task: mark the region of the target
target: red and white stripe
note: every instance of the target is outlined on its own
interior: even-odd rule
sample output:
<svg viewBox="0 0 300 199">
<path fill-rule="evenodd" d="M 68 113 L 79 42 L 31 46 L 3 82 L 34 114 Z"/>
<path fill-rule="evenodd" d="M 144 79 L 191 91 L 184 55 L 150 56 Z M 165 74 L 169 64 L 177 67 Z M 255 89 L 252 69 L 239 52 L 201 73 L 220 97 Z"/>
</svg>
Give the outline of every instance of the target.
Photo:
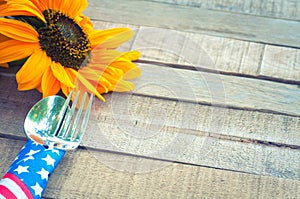
<svg viewBox="0 0 300 199">
<path fill-rule="evenodd" d="M 2 179 L 0 182 L 0 199 L 33 199 L 33 197 L 29 189 L 28 188 L 18 177 L 11 173 L 7 173 Z"/>
</svg>

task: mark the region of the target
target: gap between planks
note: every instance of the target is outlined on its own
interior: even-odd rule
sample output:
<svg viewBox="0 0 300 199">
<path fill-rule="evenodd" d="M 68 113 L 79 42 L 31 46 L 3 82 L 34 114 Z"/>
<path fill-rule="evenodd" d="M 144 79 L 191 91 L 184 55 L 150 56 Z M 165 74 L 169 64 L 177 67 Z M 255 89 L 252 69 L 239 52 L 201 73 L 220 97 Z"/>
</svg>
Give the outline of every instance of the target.
<svg viewBox="0 0 300 199">
<path fill-rule="evenodd" d="M 135 62 L 138 64 L 140 63 L 145 64 L 151 64 L 159 66 L 171 68 L 188 70 L 205 72 L 208 73 L 220 74 L 222 75 L 239 77 L 246 78 L 254 79 L 263 80 L 281 83 L 288 84 L 296 85 L 300 85 L 300 80 L 292 80 L 279 78 L 275 77 L 260 75 L 256 75 L 246 74 L 234 72 L 221 71 L 216 69 L 211 69 L 204 66 L 199 66 L 180 64 L 168 63 L 157 61 L 150 61 L 146 59 L 145 60 L 141 59 L 140 59 Z"/>
</svg>

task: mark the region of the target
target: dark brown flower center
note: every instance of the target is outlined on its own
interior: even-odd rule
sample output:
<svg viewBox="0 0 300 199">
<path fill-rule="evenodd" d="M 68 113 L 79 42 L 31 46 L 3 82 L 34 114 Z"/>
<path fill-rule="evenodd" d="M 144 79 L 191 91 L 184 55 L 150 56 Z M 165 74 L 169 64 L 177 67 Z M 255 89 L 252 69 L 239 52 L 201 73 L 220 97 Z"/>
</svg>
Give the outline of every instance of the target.
<svg viewBox="0 0 300 199">
<path fill-rule="evenodd" d="M 46 25 L 37 29 L 39 36 L 39 41 L 41 47 L 54 62 L 59 62 L 62 66 L 72 68 L 78 70 L 84 66 L 88 63 L 89 57 L 91 50 L 90 42 L 80 26 L 72 19 L 60 12 L 49 9 L 44 11 L 43 14 L 47 23 Z"/>
</svg>

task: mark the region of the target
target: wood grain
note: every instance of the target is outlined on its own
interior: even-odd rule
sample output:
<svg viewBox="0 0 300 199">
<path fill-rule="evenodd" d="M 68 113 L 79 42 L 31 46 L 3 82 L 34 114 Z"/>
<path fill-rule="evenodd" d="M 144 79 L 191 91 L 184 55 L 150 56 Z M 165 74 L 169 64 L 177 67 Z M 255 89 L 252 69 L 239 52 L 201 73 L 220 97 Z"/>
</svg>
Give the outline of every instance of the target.
<svg viewBox="0 0 300 199">
<path fill-rule="evenodd" d="M 178 69 L 167 67 L 161 67 L 151 64 L 140 64 L 143 74 L 141 77 L 134 81 L 138 86 L 135 92 L 137 94 L 159 97 L 182 101 L 182 100 L 197 103 L 236 108 L 270 112 L 274 112 L 299 116 L 300 100 L 300 90 L 298 86 L 261 80 L 231 76 L 221 75 L 196 71 Z"/>
<path fill-rule="evenodd" d="M 296 47 L 299 48 L 300 30 L 299 22 L 295 21 L 262 17 L 235 13 L 221 12 L 199 8 L 185 6 L 165 4 L 157 2 L 141 1 L 134 0 L 128 1 L 114 0 L 116 1 L 104 0 L 89 0 L 89 7 L 86 9 L 85 14 L 96 20 L 115 22 L 121 23 L 125 21 L 130 24 L 165 28 L 184 31 L 218 36 L 258 42 L 272 44 Z M 147 10 L 141 9 L 139 8 L 147 8 Z"/>
<path fill-rule="evenodd" d="M 198 1 L 188 0 L 125 1 L 90 0 L 86 14 L 94 19 L 96 28 L 128 26 L 136 30 L 136 37 L 121 48 L 122 50 L 137 49 L 144 53 L 140 65 L 144 75 L 135 81 L 136 89 L 133 93 L 121 94 L 114 93 L 105 95 L 107 102 L 95 101 L 87 133 L 79 150 L 67 154 L 52 177 L 45 195 L 46 198 L 248 198 L 298 198 L 300 188 L 300 137 L 298 132 L 300 127 L 299 50 L 299 4 L 292 0 L 284 1 L 275 0 L 261 1 L 250 0 L 233 2 L 229 0 Z M 0 150 L 4 155 L 0 156 L 0 173 L 4 173 L 25 141 L 23 122 L 28 109 L 42 96 L 36 91 L 18 92 L 13 70 L 0 70 Z M 154 31 L 147 32 L 144 26 L 154 26 Z"/>
<path fill-rule="evenodd" d="M 198 72 L 177 69 L 167 68 L 151 65 L 141 65 L 144 74 L 136 81 L 136 89 L 133 95 L 129 94 L 125 95 L 115 93 L 106 97 L 108 101 L 111 105 L 105 103 L 99 112 L 110 117 L 114 117 L 123 113 L 126 120 L 130 122 L 130 115 L 129 111 L 132 105 L 134 110 L 139 110 L 139 107 L 144 109 L 144 111 L 131 113 L 139 121 L 150 120 L 157 117 L 162 119 L 155 120 L 156 124 L 162 125 L 164 121 L 168 125 L 178 127 L 184 123 L 184 118 L 189 118 L 190 127 L 186 126 L 185 128 L 214 133 L 272 142 L 290 145 L 300 145 L 300 139 L 297 132 L 299 128 L 299 117 L 265 113 L 267 110 L 298 115 L 297 93 L 299 93 L 297 86 L 283 84 L 243 78 L 237 78 L 222 76 L 216 76 L 218 79 L 210 77 L 209 78 Z M 14 77 L 10 77 L 0 76 L 0 90 L 2 94 L 0 98 L 2 119 L 0 125 L 2 129 L 12 133 L 16 131 L 21 135 L 23 135 L 22 123 L 31 106 L 41 98 L 41 94 L 36 91 L 18 92 L 16 82 Z M 225 89 L 218 94 L 212 94 L 218 89 L 213 87 L 219 84 Z M 151 111 L 160 110 L 159 106 L 163 108 L 164 112 L 158 113 L 156 117 Z M 208 86 L 206 80 L 213 80 L 217 81 L 215 85 L 208 81 L 212 85 Z M 105 106 L 115 106 L 112 110 L 117 111 L 117 115 Z M 221 105 L 224 107 L 212 106 L 209 105 Z M 200 102 L 205 105 L 196 104 Z M 254 110 L 244 110 L 246 109 L 256 109 Z M 266 111 L 261 112 L 262 108 Z M 213 125 L 215 129 L 211 129 Z"/>
<path fill-rule="evenodd" d="M 106 95 L 107 102 L 95 101 L 89 126 L 83 141 L 82 145 L 91 148 L 136 155 L 191 164 L 257 174 L 275 176 L 285 178 L 300 179 L 300 172 L 298 167 L 300 163 L 299 136 L 297 132 L 299 128 L 299 117 L 269 114 L 256 112 L 221 108 L 209 106 L 197 105 L 192 103 L 177 101 L 125 94 L 114 94 Z M 35 90 L 28 92 L 15 92 L 13 99 L 3 94 L 0 100 L 1 108 L 1 137 L 11 137 L 17 139 L 24 138 L 23 127 L 23 121 L 30 105 L 41 98 Z M 9 85 L 9 81 L 14 82 L 11 78 L 0 78 Z"/>
<path fill-rule="evenodd" d="M 198 34 L 159 28 L 154 28 L 140 27 L 136 37 L 132 46 L 132 49 L 137 49 L 141 51 L 142 55 L 142 59 L 149 61 L 157 61 L 165 63 L 176 64 L 187 66 L 193 66 L 195 69 L 200 70 L 207 69 L 236 74 L 246 74 L 256 76 L 258 76 L 258 70 L 261 64 L 261 60 L 264 55 L 265 45 L 256 43 L 227 38 Z"/>
<path fill-rule="evenodd" d="M 283 77 L 286 79 L 300 80 L 300 49 L 284 48 L 273 46 L 268 46 L 270 45 L 266 46 L 266 47 L 260 71 L 260 74 L 266 76 L 279 77 Z"/>
<path fill-rule="evenodd" d="M 196 166 L 186 165 L 175 163 L 169 163 L 164 167 L 151 171 L 146 170 L 138 172 L 122 170 L 122 168 L 133 168 L 138 169 L 144 167 L 140 162 L 145 162 L 149 165 L 158 164 L 164 164 L 160 161 L 121 155 L 103 152 L 92 152 L 88 150 L 79 149 L 73 152 L 68 151 L 51 177 L 44 195 L 45 198 L 152 198 L 239 198 L 260 198 L 258 197 L 271 198 L 277 197 L 284 198 L 296 198 L 300 193 L 300 182 L 296 180 L 286 179 L 221 170 Z M 1 163 L 0 168 L 0 175 L 4 174 L 22 146 L 26 141 L 13 140 L 0 138 L 1 143 L 0 147 L 0 151 L 7 151 L 0 156 Z M 102 161 L 104 159 L 108 160 L 106 162 Z"/>
<path fill-rule="evenodd" d="M 83 145 L 95 148 L 167 160 L 198 165 L 232 170 L 244 172 L 276 176 L 286 178 L 300 179 L 298 166 L 300 159 L 300 152 L 299 147 L 293 149 L 286 146 L 262 144 L 256 141 L 248 140 L 244 138 L 231 136 L 244 133 L 236 126 L 226 132 L 225 128 L 231 126 L 225 124 L 223 129 L 216 129 L 223 125 L 214 126 L 215 123 L 222 122 L 223 117 L 216 121 L 210 118 L 210 114 L 202 111 L 203 117 L 202 117 L 193 112 L 192 108 L 196 109 L 195 105 L 186 110 L 189 106 L 182 107 L 177 103 L 172 103 L 161 106 L 160 100 L 151 100 L 143 98 L 137 101 L 133 98 L 129 102 L 124 95 L 118 103 L 117 98 L 112 99 L 112 101 L 100 107 L 95 107 L 95 115 L 91 116 L 98 119 L 91 121 L 85 137 L 83 141 Z M 253 137 L 257 137 L 262 136 L 262 139 L 269 139 L 267 134 L 255 132 Z M 298 139 L 296 133 L 296 137 L 291 136 L 285 140 L 289 142 L 293 138 Z M 261 124 L 265 128 L 271 124 L 266 122 Z M 251 136 L 251 132 L 243 134 L 246 137 Z M 276 139 L 276 135 L 271 133 L 268 135 Z M 257 124 L 254 123 L 249 125 L 249 129 Z M 278 132 L 279 136 L 284 136 L 283 132 Z M 197 126 L 201 126 L 199 130 L 195 130 Z M 194 117 L 187 115 L 195 114 Z M 221 118 L 223 113 L 219 112 Z M 238 122 L 231 122 L 234 125 Z M 126 106 L 127 102 L 131 104 Z"/>
<path fill-rule="evenodd" d="M 103 103 L 95 102 L 94 112 L 96 120 L 92 121 L 100 128 L 101 122 L 115 124 L 116 128 L 120 128 L 120 131 L 128 132 L 133 131 L 129 134 L 145 135 L 146 139 L 166 127 L 174 130 L 174 133 L 193 134 L 199 136 L 209 136 L 221 139 L 227 139 L 235 141 L 241 141 L 244 139 L 249 142 L 257 142 L 261 141 L 267 143 L 275 143 L 292 147 L 300 145 L 300 137 L 298 133 L 300 122 L 300 118 L 282 115 L 243 110 L 215 107 L 170 100 L 158 99 L 149 97 L 115 93 L 111 95 L 106 95 L 107 102 Z"/>
<path fill-rule="evenodd" d="M 106 22 L 93 21 L 95 28 L 99 29 L 117 27 L 131 27 L 136 33 L 135 38 L 121 47 L 121 50 L 139 50 L 142 54 L 141 59 L 148 62 L 160 62 L 161 64 L 178 65 L 178 67 L 189 67 L 195 70 L 229 74 L 237 76 L 243 76 L 248 75 L 253 78 L 268 79 L 274 81 L 286 82 L 295 84 L 299 84 L 300 70 L 299 68 L 300 64 L 300 49 L 274 46 L 239 40 L 185 32 L 160 28 L 142 27 L 133 26 L 126 24 L 122 24 Z"/>
<path fill-rule="evenodd" d="M 277 18 L 282 18 L 294 20 L 300 20 L 300 13 L 299 11 L 300 5 L 299 1 L 289 0 L 270 0 L 266 1 L 262 0 L 234 0 L 236 1 L 228 0 L 213 0 L 209 1 L 205 0 L 149 0 L 152 1 L 166 3 L 178 5 L 186 5 L 192 7 L 197 7 L 201 8 L 217 10 L 231 12 L 236 12 L 240 13 L 272 17 Z"/>
</svg>

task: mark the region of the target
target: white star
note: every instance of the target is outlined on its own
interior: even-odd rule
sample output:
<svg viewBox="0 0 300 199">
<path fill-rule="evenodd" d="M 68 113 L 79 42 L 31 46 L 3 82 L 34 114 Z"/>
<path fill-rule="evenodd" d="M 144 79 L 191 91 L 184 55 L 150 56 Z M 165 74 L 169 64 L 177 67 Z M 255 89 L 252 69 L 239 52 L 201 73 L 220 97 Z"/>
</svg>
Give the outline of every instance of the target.
<svg viewBox="0 0 300 199">
<path fill-rule="evenodd" d="M 60 154 L 59 150 L 57 150 L 53 148 L 52 149 L 48 149 L 45 151 L 52 151 L 50 152 L 55 153 L 59 156 L 60 156 Z"/>
<path fill-rule="evenodd" d="M 34 151 L 36 150 L 29 150 L 31 151 L 27 153 L 26 156 L 31 156 L 41 151 L 39 150 Z"/>
<path fill-rule="evenodd" d="M 35 186 L 31 186 L 31 187 L 34 191 L 35 192 L 35 196 L 40 196 L 41 197 L 43 189 L 40 185 L 36 182 Z"/>
<path fill-rule="evenodd" d="M 39 146 L 40 144 L 38 142 L 34 141 L 33 140 L 32 145 Z"/>
<path fill-rule="evenodd" d="M 54 168 L 55 159 L 54 159 L 50 156 L 47 154 L 46 158 L 42 158 L 42 160 L 46 161 L 47 165 L 52 165 Z"/>
<path fill-rule="evenodd" d="M 34 160 L 34 157 L 32 156 L 28 156 L 28 157 L 23 159 L 24 161 L 25 162 L 29 160 Z"/>
<path fill-rule="evenodd" d="M 42 167 L 41 171 L 40 171 L 36 173 L 40 175 L 42 180 L 44 179 L 48 180 L 48 178 L 49 172 L 43 168 Z"/>
<path fill-rule="evenodd" d="M 20 174 L 26 172 L 26 173 L 30 171 L 28 171 L 29 166 L 22 167 L 24 166 L 19 165 L 17 169 L 13 170 L 19 173 L 17 174 Z"/>
</svg>

